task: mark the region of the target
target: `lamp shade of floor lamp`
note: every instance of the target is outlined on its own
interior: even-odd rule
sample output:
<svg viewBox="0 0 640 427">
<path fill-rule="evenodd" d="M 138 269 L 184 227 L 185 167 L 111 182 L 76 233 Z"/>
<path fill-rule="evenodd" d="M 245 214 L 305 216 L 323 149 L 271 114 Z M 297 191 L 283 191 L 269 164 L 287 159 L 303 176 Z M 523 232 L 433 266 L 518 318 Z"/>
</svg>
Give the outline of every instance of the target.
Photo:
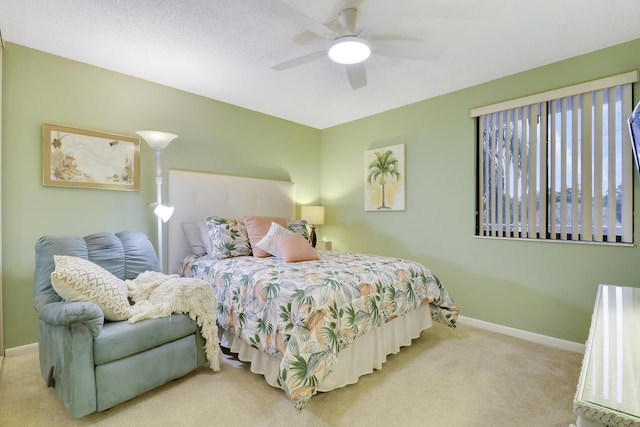
<svg viewBox="0 0 640 427">
<path fill-rule="evenodd" d="M 162 205 L 162 174 L 160 157 L 164 149 L 174 140 L 179 136 L 171 133 L 152 131 L 137 131 L 136 133 L 147 142 L 148 145 L 153 149 L 156 154 L 156 202 L 154 205 L 154 213 L 157 217 L 157 248 L 160 270 L 164 273 L 164 269 L 163 232 L 163 222 L 167 222 L 173 213 L 174 208 L 169 206 Z"/>
<path fill-rule="evenodd" d="M 303 205 L 301 208 L 301 219 L 306 220 L 311 228 L 310 241 L 311 245 L 315 248 L 317 243 L 316 230 L 315 232 L 316 226 L 324 224 L 324 206 L 320 206 Z"/>
</svg>

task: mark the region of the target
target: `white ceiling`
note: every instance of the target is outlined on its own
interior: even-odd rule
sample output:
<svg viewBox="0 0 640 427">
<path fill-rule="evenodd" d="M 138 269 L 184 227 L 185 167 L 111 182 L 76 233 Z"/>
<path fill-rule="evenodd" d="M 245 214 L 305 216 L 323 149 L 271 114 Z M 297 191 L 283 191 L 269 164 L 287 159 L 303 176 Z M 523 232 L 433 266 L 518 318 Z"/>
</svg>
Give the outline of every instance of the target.
<svg viewBox="0 0 640 427">
<path fill-rule="evenodd" d="M 418 38 L 442 48 L 442 55 L 434 61 L 414 61 L 372 56 L 365 63 L 368 79 L 367 87 L 356 90 L 350 88 L 343 65 L 333 63 L 327 58 L 284 71 L 271 70 L 270 66 L 310 53 L 327 48 L 328 40 L 273 12 L 268 0 L 0 0 L 0 28 L 4 40 L 151 81 L 321 129 L 529 69 L 640 37 L 640 0 L 380 0 L 281 0 L 286 4 L 327 25 L 334 26 L 338 12 L 346 7 L 360 7 L 370 33 Z"/>
</svg>

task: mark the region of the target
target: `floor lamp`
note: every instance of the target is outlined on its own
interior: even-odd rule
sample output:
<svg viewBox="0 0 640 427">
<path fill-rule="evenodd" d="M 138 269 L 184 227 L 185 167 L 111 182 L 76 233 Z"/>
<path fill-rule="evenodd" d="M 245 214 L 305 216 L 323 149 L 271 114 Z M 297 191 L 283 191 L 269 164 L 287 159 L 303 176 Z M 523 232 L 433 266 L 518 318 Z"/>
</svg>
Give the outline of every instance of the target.
<svg viewBox="0 0 640 427">
<path fill-rule="evenodd" d="M 164 259 L 162 225 L 173 215 L 174 207 L 162 205 L 162 176 L 160 156 L 163 151 L 172 141 L 178 137 L 176 134 L 154 131 L 137 131 L 136 133 L 146 141 L 149 146 L 153 149 L 156 154 L 156 193 L 157 191 L 156 201 L 153 205 L 154 207 L 154 213 L 157 217 L 157 237 L 158 239 L 157 246 L 159 262 L 161 272 L 165 273 L 163 259 Z"/>
</svg>

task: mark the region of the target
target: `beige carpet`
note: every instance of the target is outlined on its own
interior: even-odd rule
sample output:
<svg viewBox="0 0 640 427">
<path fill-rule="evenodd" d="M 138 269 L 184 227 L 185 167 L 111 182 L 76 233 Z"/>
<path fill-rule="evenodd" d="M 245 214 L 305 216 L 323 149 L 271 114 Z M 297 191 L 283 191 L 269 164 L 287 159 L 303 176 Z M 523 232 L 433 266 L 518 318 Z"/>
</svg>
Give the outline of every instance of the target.
<svg viewBox="0 0 640 427">
<path fill-rule="evenodd" d="M 205 368 L 109 410 L 77 420 L 70 417 L 45 384 L 39 373 L 37 352 L 4 358 L 0 374 L 0 426 L 222 426 L 472 426 L 565 427 L 576 421 L 572 411 L 572 402 L 582 360 L 581 354 L 548 347 L 465 325 L 453 330 L 437 324 L 399 353 L 389 356 L 382 370 L 362 377 L 357 384 L 314 396 L 302 412 L 298 413 L 282 391 L 268 385 L 262 376 L 251 373 L 246 365 L 227 355 L 223 355 L 222 370 L 216 374 Z"/>
</svg>

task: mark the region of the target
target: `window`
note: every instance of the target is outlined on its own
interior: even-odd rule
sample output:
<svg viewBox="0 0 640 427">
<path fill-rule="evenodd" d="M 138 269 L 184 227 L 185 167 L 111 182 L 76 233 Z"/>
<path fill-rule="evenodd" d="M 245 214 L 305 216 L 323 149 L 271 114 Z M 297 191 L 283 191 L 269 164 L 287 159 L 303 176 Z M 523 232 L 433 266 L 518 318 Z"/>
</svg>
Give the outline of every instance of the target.
<svg viewBox="0 0 640 427">
<path fill-rule="evenodd" d="M 631 145 L 626 121 L 632 111 L 632 83 L 638 80 L 638 73 L 634 71 L 624 74 L 472 110 L 471 116 L 477 118 L 477 167 L 476 236 L 574 241 L 633 243 L 633 169 Z"/>
</svg>

